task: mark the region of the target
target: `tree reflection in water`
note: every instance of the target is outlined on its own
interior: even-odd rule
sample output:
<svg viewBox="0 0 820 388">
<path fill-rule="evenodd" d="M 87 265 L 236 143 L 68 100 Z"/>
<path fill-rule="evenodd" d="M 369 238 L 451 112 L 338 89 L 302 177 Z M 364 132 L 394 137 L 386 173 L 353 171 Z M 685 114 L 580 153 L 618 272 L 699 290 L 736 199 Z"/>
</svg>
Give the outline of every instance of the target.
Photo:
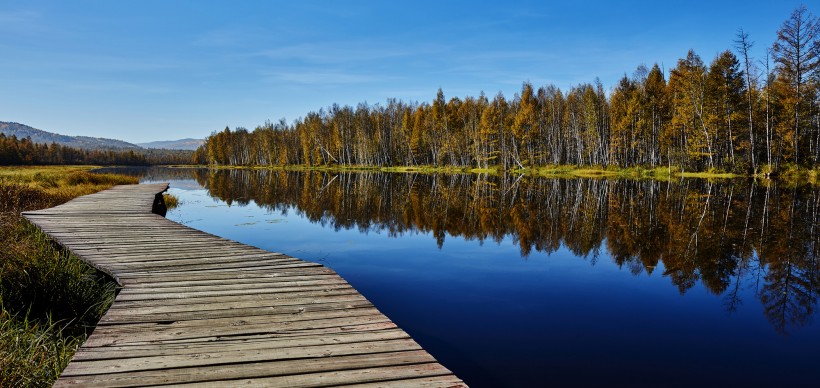
<svg viewBox="0 0 820 388">
<path fill-rule="evenodd" d="M 638 277 L 644 271 L 651 275 L 661 262 L 664 273 L 683 295 L 700 281 L 710 292 L 724 299 L 725 310 L 733 313 L 742 302 L 741 290 L 751 287 L 762 304 L 767 317 L 776 330 L 785 335 L 790 329 L 806 325 L 815 313 L 820 272 L 818 267 L 818 191 L 809 187 L 789 187 L 773 182 L 681 180 L 677 181 L 582 179 L 550 179 L 516 175 L 492 176 L 477 174 L 422 175 L 357 172 L 351 173 L 227 170 L 196 170 L 196 180 L 221 200 L 242 205 L 252 201 L 272 211 L 295 210 L 310 220 L 332 228 L 387 231 L 391 237 L 414 232 L 431 233 L 441 248 L 447 235 L 473 240 L 500 242 L 509 235 L 516 241 L 524 258 L 533 251 L 551 253 L 564 246 L 578 256 L 598 260 L 602 248 L 619 265 Z"/>
</svg>

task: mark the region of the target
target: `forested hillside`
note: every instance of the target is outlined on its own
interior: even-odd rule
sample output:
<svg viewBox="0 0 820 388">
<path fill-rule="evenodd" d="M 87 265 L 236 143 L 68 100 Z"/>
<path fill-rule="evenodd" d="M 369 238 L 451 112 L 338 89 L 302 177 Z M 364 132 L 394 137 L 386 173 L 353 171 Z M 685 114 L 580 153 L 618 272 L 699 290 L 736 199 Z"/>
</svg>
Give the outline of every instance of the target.
<svg viewBox="0 0 820 388">
<path fill-rule="evenodd" d="M 0 122 L 0 132 L 7 137 L 14 136 L 19 139 L 28 138 L 35 143 L 49 144 L 54 143 L 59 145 L 82 149 L 140 149 L 137 145 L 120 140 L 104 138 L 99 138 L 84 136 L 69 136 L 45 131 L 28 126 L 23 124 L 11 122 Z"/>
<path fill-rule="evenodd" d="M 629 76 L 625 76 L 608 92 L 598 79 L 563 90 L 554 85 L 535 86 L 527 81 L 513 98 L 498 95 L 446 99 L 441 89 L 431 103 L 411 103 L 390 99 L 383 105 L 333 106 L 309 114 L 291 124 L 267 122 L 252 131 L 241 128 L 214 133 L 196 153 L 198 162 L 222 165 L 355 165 L 372 166 L 423 165 L 513 169 L 535 166 L 565 164 L 581 166 L 650 167 L 673 166 L 688 170 L 720 170 L 744 173 L 776 171 L 785 165 L 815 168 L 820 158 L 820 102 L 817 95 L 820 82 L 820 23 L 804 6 L 799 8 L 782 24 L 775 41 L 763 59 L 750 57 L 754 41 L 741 29 L 729 49 L 706 61 L 692 49 L 666 74 L 659 66 L 640 66 Z"/>
<path fill-rule="evenodd" d="M 50 145 L 37 143 L 28 138 L 19 139 L 15 136 L 8 137 L 0 132 L 0 165 L 59 165 L 63 164 L 100 165 L 148 165 L 191 164 L 193 151 L 177 150 L 141 150 L 97 150 L 79 149 L 52 143 Z"/>
</svg>

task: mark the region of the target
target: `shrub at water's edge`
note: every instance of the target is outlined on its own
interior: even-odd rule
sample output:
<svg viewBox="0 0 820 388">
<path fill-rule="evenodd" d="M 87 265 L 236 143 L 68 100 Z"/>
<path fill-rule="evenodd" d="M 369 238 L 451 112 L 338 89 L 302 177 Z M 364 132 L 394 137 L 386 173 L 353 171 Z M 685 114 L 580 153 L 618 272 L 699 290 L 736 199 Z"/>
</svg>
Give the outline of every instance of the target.
<svg viewBox="0 0 820 388">
<path fill-rule="evenodd" d="M 52 207 L 79 196 L 103 190 L 115 185 L 138 183 L 135 178 L 111 174 L 90 174 L 87 167 L 28 167 L 0 168 L 0 244 L 3 248 L 0 261 L 0 386 L 32 386 L 51 385 L 113 300 L 116 283 L 69 253 L 56 247 L 46 236 L 20 216 L 20 212 Z"/>
<path fill-rule="evenodd" d="M 167 209 L 170 210 L 175 208 L 179 206 L 180 203 L 179 198 L 172 194 L 167 193 L 163 193 L 163 199 Z"/>
</svg>

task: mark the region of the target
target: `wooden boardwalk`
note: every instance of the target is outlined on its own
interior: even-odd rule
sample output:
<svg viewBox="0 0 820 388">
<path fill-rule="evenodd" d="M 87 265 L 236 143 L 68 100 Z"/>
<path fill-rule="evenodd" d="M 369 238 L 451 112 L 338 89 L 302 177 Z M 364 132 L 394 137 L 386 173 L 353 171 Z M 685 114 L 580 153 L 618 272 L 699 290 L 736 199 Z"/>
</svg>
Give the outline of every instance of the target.
<svg viewBox="0 0 820 388">
<path fill-rule="evenodd" d="M 362 386 L 466 386 L 331 269 L 281 254 L 269 252 L 195 230 L 150 213 L 157 194 L 167 190 L 168 184 L 144 184 L 119 187 L 79 198 L 53 208 L 23 214 L 60 244 L 97 268 L 111 275 L 123 286 L 111 308 L 62 374 L 55 386 L 141 386 L 164 385 L 241 386 L 284 386 L 288 387 L 353 385 Z"/>
</svg>

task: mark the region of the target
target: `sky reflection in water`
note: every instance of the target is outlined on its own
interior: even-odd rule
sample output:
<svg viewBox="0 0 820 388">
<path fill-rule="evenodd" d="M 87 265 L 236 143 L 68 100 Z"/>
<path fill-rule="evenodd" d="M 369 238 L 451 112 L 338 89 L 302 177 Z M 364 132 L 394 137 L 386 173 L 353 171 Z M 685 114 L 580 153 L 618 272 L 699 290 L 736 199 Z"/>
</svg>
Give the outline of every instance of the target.
<svg viewBox="0 0 820 388">
<path fill-rule="evenodd" d="M 612 385 L 786 385 L 816 381 L 814 360 L 820 340 L 820 326 L 816 321 L 818 270 L 817 257 L 818 191 L 738 183 L 562 180 L 504 177 L 259 172 L 198 170 L 192 179 L 171 181 L 171 191 L 183 202 L 167 218 L 223 237 L 331 266 L 446 366 L 473 386 Z M 184 173 L 155 170 L 143 180 L 183 179 Z"/>
</svg>

